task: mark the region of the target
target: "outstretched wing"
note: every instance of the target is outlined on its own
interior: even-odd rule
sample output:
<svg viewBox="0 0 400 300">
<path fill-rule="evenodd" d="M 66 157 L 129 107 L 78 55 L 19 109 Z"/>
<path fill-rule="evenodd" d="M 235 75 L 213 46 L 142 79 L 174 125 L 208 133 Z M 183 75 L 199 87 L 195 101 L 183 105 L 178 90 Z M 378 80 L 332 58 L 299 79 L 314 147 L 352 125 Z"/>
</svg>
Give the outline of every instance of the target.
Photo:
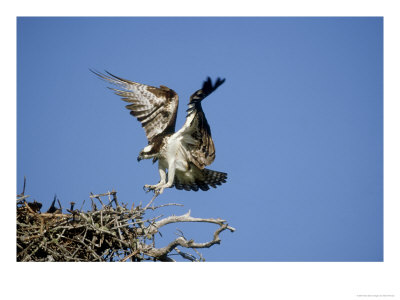
<svg viewBox="0 0 400 300">
<path fill-rule="evenodd" d="M 190 98 L 189 107 L 187 111 L 187 115 L 185 124 L 177 134 L 180 134 L 183 138 L 182 143 L 189 159 L 193 163 L 199 168 L 202 169 L 213 162 L 215 158 L 215 149 L 211 134 L 211 130 L 201 106 L 201 101 L 218 88 L 226 80 L 218 78 L 213 86 L 210 76 L 204 83 L 202 88 L 194 93 Z"/>
<path fill-rule="evenodd" d="M 175 127 L 178 103 L 178 96 L 176 92 L 169 88 L 161 85 L 159 88 L 130 81 L 116 76 L 106 71 L 107 75 L 102 73 L 91 70 L 91 71 L 102 79 L 123 89 L 123 90 L 111 88 L 117 95 L 121 96 L 124 101 L 131 103 L 125 107 L 130 110 L 130 114 L 136 117 L 138 121 L 140 121 L 146 133 L 148 141 L 151 142 L 154 137 L 160 134 L 170 133 L 174 133 Z"/>
</svg>

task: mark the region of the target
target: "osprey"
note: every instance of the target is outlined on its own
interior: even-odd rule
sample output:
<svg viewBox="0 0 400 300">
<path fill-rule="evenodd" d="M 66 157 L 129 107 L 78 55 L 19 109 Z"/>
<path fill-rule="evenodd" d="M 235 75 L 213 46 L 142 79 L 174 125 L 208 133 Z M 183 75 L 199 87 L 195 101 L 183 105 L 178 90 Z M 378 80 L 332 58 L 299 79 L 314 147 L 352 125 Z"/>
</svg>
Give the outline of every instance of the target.
<svg viewBox="0 0 400 300">
<path fill-rule="evenodd" d="M 110 88 L 125 101 L 131 103 L 126 106 L 132 116 L 136 117 L 144 129 L 149 143 L 139 154 L 136 160 L 153 159 L 153 163 L 158 160 L 158 167 L 160 178 L 159 183 L 154 185 L 145 185 L 144 189 L 161 194 L 165 188 L 175 187 L 180 190 L 184 189 L 188 191 L 209 190 L 209 186 L 216 188 L 216 186 L 226 182 L 227 174 L 204 168 L 213 162 L 215 158 L 215 149 L 210 129 L 200 102 L 218 88 L 226 80 L 218 78 L 214 85 L 209 77 L 204 82 L 202 88 L 194 93 L 190 98 L 188 106 L 186 120 L 183 126 L 179 131 L 175 132 L 175 127 L 178 104 L 178 96 L 176 92 L 165 86 L 155 87 L 130 81 L 116 76 L 106 71 L 107 75 L 102 73 L 90 70 L 104 80 L 123 89 Z"/>
</svg>

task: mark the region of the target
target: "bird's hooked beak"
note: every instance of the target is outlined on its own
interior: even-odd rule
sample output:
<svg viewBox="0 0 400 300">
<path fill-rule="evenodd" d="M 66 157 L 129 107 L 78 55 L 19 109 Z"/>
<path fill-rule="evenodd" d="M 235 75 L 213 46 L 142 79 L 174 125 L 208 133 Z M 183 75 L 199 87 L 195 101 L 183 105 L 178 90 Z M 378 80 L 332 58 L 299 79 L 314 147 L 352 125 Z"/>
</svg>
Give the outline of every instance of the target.
<svg viewBox="0 0 400 300">
<path fill-rule="evenodd" d="M 141 159 L 142 161 L 142 157 L 140 156 L 138 156 L 137 159 L 137 160 L 139 163 Z"/>
</svg>

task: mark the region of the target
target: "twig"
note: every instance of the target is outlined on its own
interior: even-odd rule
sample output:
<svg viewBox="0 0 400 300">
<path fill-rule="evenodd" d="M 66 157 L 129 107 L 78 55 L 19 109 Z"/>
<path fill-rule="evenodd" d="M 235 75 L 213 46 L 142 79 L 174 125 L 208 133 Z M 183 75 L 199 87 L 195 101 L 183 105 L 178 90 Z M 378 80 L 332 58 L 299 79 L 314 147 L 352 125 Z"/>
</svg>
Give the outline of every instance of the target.
<svg viewBox="0 0 400 300">
<path fill-rule="evenodd" d="M 173 249 L 175 250 L 175 251 L 184 258 L 194 262 L 195 260 L 196 262 L 196 258 L 193 255 L 180 251 L 177 247 Z"/>
<path fill-rule="evenodd" d="M 173 203 L 169 203 L 165 204 L 157 206 L 153 206 L 148 209 L 156 210 L 156 209 L 168 206 L 179 206 L 183 207 L 184 206 L 183 204 Z"/>
<path fill-rule="evenodd" d="M 152 204 L 155 199 L 159 194 L 159 193 L 160 192 L 156 191 L 153 197 L 149 203 L 145 206 L 143 210 L 145 210 Z"/>
<path fill-rule="evenodd" d="M 99 195 L 93 195 L 93 194 L 92 192 L 90 196 L 88 197 L 93 198 L 94 198 L 98 200 L 101 204 L 103 206 L 104 206 L 103 202 L 102 202 L 100 197 L 103 195 L 103 194 Z M 104 194 L 104 195 L 108 195 L 106 194 Z"/>
<path fill-rule="evenodd" d="M 19 202 L 26 199 L 30 197 L 30 195 L 24 195 L 19 198 L 17 198 L 17 202 Z"/>
<path fill-rule="evenodd" d="M 83 202 L 79 210 L 81 211 L 84 205 L 85 201 L 84 199 Z"/>
<path fill-rule="evenodd" d="M 121 262 L 125 262 L 126 261 L 132 257 L 139 253 L 139 250 L 136 250 L 134 251 L 130 254 L 124 257 L 121 261 Z"/>
</svg>

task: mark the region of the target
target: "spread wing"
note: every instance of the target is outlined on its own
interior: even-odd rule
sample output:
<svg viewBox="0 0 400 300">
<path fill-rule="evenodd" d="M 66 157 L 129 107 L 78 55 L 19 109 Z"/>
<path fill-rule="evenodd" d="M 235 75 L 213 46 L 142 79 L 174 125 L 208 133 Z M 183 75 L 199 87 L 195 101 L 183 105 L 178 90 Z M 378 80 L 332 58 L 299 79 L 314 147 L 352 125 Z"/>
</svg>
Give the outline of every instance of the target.
<svg viewBox="0 0 400 300">
<path fill-rule="evenodd" d="M 177 134 L 183 135 L 182 143 L 189 159 L 193 163 L 199 168 L 202 169 L 213 162 L 215 158 L 215 149 L 211 134 L 211 130 L 201 106 L 201 101 L 208 96 L 220 86 L 226 80 L 218 78 L 213 86 L 212 82 L 209 76 L 204 83 L 202 88 L 194 93 L 190 98 L 189 107 L 187 111 L 187 115 L 185 124 Z"/>
<path fill-rule="evenodd" d="M 161 134 L 174 133 L 177 113 L 178 101 L 178 96 L 175 91 L 165 86 L 155 87 L 130 81 L 116 76 L 106 71 L 107 75 L 91 70 L 91 71 L 102 79 L 119 87 L 123 90 L 110 88 L 125 101 L 132 104 L 126 105 L 126 108 L 130 110 L 130 114 L 137 118 L 141 123 L 145 131 L 149 144 L 154 137 Z"/>
</svg>

